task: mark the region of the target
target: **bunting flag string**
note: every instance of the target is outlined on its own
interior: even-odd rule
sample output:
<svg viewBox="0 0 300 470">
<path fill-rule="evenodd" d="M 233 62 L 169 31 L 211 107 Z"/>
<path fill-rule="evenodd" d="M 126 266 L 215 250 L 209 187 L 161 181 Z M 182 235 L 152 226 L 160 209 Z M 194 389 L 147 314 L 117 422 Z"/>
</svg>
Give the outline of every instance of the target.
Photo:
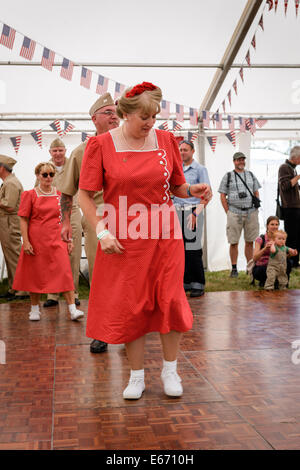
<svg viewBox="0 0 300 470">
<path fill-rule="evenodd" d="M 207 139 L 211 148 L 214 153 L 215 151 L 217 140 L 217 136 L 207 136 Z"/>
<path fill-rule="evenodd" d="M 15 137 L 11 137 L 10 139 L 16 153 L 17 155 L 20 147 L 21 140 L 21 136 L 17 136 Z"/>
</svg>

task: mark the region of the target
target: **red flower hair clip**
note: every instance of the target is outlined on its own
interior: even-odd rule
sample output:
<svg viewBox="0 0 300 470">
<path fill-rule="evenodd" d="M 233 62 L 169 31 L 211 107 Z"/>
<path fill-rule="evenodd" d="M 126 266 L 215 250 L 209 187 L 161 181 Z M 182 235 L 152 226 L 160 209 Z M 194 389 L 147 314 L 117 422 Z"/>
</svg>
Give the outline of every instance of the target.
<svg viewBox="0 0 300 470">
<path fill-rule="evenodd" d="M 126 98 L 130 98 L 141 94 L 146 90 L 151 91 L 157 88 L 158 87 L 149 82 L 144 82 L 142 83 L 137 85 L 133 87 L 130 91 L 125 94 Z"/>
</svg>

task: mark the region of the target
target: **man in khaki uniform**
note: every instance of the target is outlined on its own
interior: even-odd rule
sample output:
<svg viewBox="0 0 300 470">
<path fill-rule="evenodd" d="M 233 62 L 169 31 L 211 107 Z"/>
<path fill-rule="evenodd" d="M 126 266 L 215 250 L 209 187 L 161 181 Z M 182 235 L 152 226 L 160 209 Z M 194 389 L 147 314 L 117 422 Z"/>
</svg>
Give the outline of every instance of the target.
<svg viewBox="0 0 300 470">
<path fill-rule="evenodd" d="M 22 245 L 19 216 L 17 215 L 20 203 L 21 194 L 24 190 L 20 182 L 12 172 L 12 168 L 17 162 L 12 158 L 4 155 L 0 155 L 0 177 L 3 181 L 0 191 L 0 240 L 8 275 L 8 292 L 0 297 L 10 300 L 17 298 L 23 298 L 29 294 L 21 291 L 17 292 L 12 289 L 13 281 Z"/>
<path fill-rule="evenodd" d="M 83 157 L 87 142 L 84 142 L 74 149 L 67 163 L 65 170 L 65 176 L 62 182 L 57 189 L 62 192 L 61 204 L 62 216 L 63 220 L 62 225 L 62 239 L 67 242 L 72 237 L 72 233 L 70 221 L 70 217 L 72 208 L 72 200 L 78 190 L 80 171 Z M 115 104 L 110 94 L 106 93 L 99 98 L 91 107 L 89 113 L 96 128 L 96 134 L 99 135 L 119 126 L 119 118 L 117 117 Z M 89 279 L 91 283 L 98 241 L 94 230 L 89 225 L 83 217 L 82 223 L 85 241 L 85 250 L 88 261 L 89 269 Z M 93 340 L 90 346 L 91 352 L 96 353 L 106 351 L 108 345 L 101 341 Z M 95 193 L 94 198 L 97 207 L 103 204 L 102 191 Z"/>
<path fill-rule="evenodd" d="M 78 297 L 78 292 L 79 276 L 81 253 L 82 234 L 81 213 L 78 204 L 78 197 L 77 193 L 73 199 L 71 216 L 70 223 L 71 221 L 73 243 L 74 247 L 70 256 L 70 260 L 75 290 L 75 303 L 78 307 L 80 304 Z M 54 165 L 56 169 L 56 173 L 53 182 L 53 186 L 58 186 L 63 183 L 65 175 L 65 169 L 67 161 L 66 154 L 66 148 L 64 142 L 58 138 L 51 143 L 49 151 L 51 157 L 51 161 Z M 58 304 L 59 294 L 57 293 L 52 293 L 47 295 L 47 300 L 43 306 L 46 307 L 50 307 Z"/>
</svg>

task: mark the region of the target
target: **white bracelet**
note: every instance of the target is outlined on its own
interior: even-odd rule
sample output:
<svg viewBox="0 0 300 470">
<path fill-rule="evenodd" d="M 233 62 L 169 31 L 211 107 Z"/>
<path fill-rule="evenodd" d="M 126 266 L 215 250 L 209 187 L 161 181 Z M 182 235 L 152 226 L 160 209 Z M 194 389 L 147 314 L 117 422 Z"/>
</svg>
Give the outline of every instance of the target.
<svg viewBox="0 0 300 470">
<path fill-rule="evenodd" d="M 106 235 L 110 233 L 109 230 L 106 229 L 102 231 L 97 234 L 97 239 L 100 240 L 106 236 Z"/>
</svg>

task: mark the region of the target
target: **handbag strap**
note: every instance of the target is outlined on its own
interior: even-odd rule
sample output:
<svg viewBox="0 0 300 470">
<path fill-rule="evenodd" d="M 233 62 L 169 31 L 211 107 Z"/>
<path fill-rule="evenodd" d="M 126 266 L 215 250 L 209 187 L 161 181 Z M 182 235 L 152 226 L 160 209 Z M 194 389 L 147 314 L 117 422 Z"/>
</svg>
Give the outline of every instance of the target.
<svg viewBox="0 0 300 470">
<path fill-rule="evenodd" d="M 246 183 L 236 171 L 234 169 L 234 172 L 240 179 L 243 183 L 250 193 L 253 198 L 254 196 L 254 195 L 251 191 Z"/>
</svg>

